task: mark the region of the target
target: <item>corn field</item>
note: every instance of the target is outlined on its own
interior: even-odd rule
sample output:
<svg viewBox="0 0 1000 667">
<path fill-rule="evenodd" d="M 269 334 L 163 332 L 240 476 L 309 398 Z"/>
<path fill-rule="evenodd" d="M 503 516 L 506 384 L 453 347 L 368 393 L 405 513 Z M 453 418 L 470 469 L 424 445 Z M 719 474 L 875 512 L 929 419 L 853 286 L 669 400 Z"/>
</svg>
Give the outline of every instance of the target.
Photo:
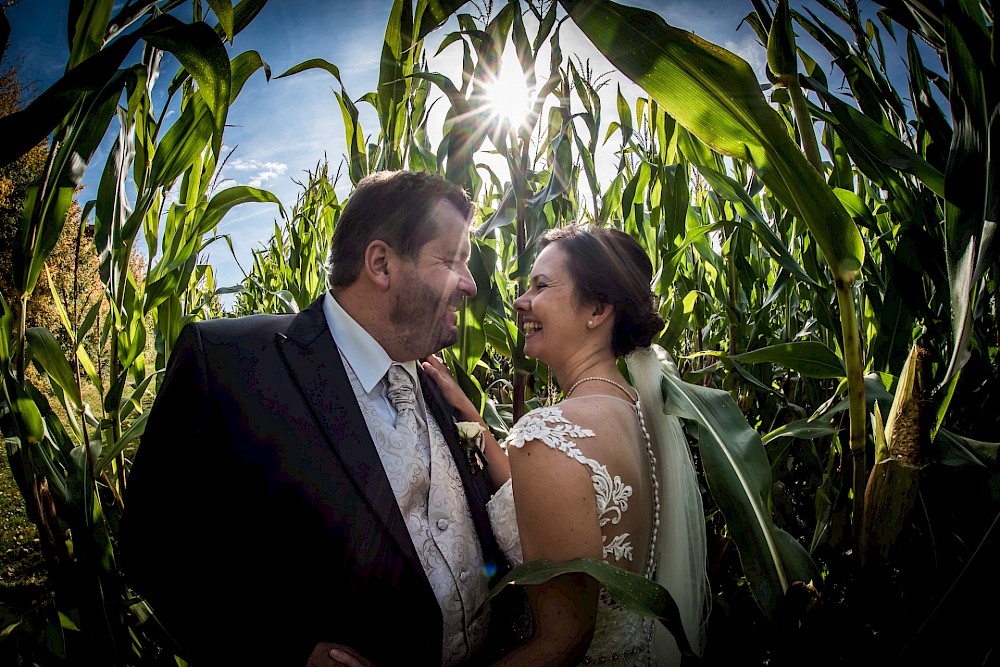
<svg viewBox="0 0 1000 667">
<path fill-rule="evenodd" d="M 0 634 L 0 652 L 26 664 L 182 664 L 144 601 L 130 592 L 118 569 L 115 537 L 131 460 L 171 347 L 190 320 L 302 309 L 325 290 L 325 257 L 344 200 L 335 189 L 384 168 L 437 172 L 465 188 L 477 204 L 471 269 L 480 290 L 460 314 L 460 339 L 443 356 L 495 432 L 503 434 L 522 413 L 559 395 L 545 365 L 526 357 L 513 301 L 521 293 L 542 233 L 573 221 L 621 228 L 649 252 L 666 327 L 657 340 L 678 362 L 665 376 L 668 411 L 683 418 L 703 482 L 713 603 L 704 662 L 711 664 L 871 664 L 922 658 L 988 665 L 996 645 L 992 607 L 1000 509 L 1000 305 L 1000 258 L 997 247 L 998 54 L 992 0 L 883 0 L 868 17 L 853 0 L 818 0 L 816 13 L 783 0 L 750 0 L 745 19 L 766 55 L 768 83 L 762 86 L 746 61 L 649 11 L 604 0 L 513 0 L 481 8 L 463 0 L 396 0 L 386 26 L 378 84 L 374 91 L 346 91 L 337 65 L 308 55 L 280 77 L 318 69 L 330 75 L 348 149 L 338 167 L 318 159 L 293 203 L 251 186 L 217 187 L 227 112 L 251 74 L 271 69 L 256 52 L 227 53 L 267 0 L 133 0 L 113 15 L 113 0 L 72 2 L 66 74 L 23 110 L 0 119 L 0 166 L 48 139 L 49 161 L 27 195 L 14 266 L 16 294 L 0 302 L 0 424 L 13 474 L 40 537 L 53 595 Z M 26 326 L 26 303 L 43 289 L 59 294 L 43 271 L 83 175 L 110 126 L 118 131 L 94 198 L 81 204 L 100 262 L 101 300 L 60 306 L 68 348 L 47 329 Z M 231 208 L 262 202 L 279 205 L 280 216 L 237 290 L 220 290 L 203 255 Z M 560 46 L 560 31 L 573 23 L 643 95 L 606 109 L 598 92 L 605 82 Z M 485 112 L 482 101 L 504 58 L 516 57 L 533 106 L 520 127 Z M 463 55 L 458 80 L 429 69 L 424 38 L 458 25 L 440 44 Z M 890 40 L 906 54 L 905 88 L 887 74 L 886 46 Z M 173 120 L 152 102 L 155 84 L 181 105 Z M 599 180 L 594 156 L 609 150 L 618 164 L 612 179 Z M 129 259 L 140 238 L 150 258 L 141 277 L 129 270 Z M 170 82 L 157 82 L 165 52 L 180 63 Z M 96 330 L 107 359 L 96 360 L 81 342 Z M 362 128 L 363 106 L 372 107 L 379 126 Z M 808 53 L 796 44 L 807 34 L 822 52 Z M 232 308 L 219 305 L 224 292 L 235 292 Z"/>
</svg>

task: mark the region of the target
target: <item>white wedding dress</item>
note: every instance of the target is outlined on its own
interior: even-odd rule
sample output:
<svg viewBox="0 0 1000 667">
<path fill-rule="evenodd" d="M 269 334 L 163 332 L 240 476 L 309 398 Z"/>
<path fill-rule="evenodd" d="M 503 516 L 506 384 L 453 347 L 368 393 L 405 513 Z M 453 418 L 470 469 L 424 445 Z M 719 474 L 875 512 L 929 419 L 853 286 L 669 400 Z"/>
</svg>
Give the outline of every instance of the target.
<svg viewBox="0 0 1000 667">
<path fill-rule="evenodd" d="M 644 575 L 653 579 L 658 561 L 657 547 L 658 503 L 652 508 L 628 507 L 633 488 L 599 462 L 585 456 L 578 447 L 577 441 L 595 436 L 594 432 L 568 422 L 558 406 L 535 409 L 526 415 L 514 426 L 504 444 L 508 447 L 523 447 L 527 441 L 537 441 L 562 452 L 590 470 L 594 486 L 604 548 L 603 560 L 611 565 L 620 564 L 623 559 L 644 558 L 646 563 Z M 582 665 L 648 666 L 657 664 L 652 651 L 652 643 L 655 620 L 629 611 L 614 602 L 602 587 L 599 600 L 594 637 Z M 488 511 L 496 539 L 513 567 L 522 564 L 523 557 L 518 530 L 512 483 L 509 479 L 497 492 L 488 504 Z M 648 512 L 651 516 L 641 524 L 652 530 L 648 554 L 633 554 L 631 535 L 620 530 L 619 523 L 623 515 L 628 512 Z M 646 442 L 645 446 L 650 458 L 649 470 L 654 494 L 658 488 L 655 461 L 649 435 L 642 423 L 638 399 L 633 405 Z"/>
</svg>

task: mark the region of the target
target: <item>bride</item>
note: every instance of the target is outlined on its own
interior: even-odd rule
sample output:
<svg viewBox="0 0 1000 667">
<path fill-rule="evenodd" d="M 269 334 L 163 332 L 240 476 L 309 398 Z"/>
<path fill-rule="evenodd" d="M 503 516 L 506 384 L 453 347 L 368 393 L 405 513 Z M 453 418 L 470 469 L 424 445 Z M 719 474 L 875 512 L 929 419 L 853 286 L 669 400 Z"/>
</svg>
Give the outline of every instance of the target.
<svg viewBox="0 0 1000 667">
<path fill-rule="evenodd" d="M 664 328 L 649 288 L 653 267 L 639 243 L 623 232 L 599 227 L 589 231 L 572 226 L 548 232 L 531 273 L 529 290 L 513 303 L 524 319 L 525 354 L 546 363 L 564 389 L 561 403 L 531 411 L 515 424 L 502 449 L 486 429 L 484 450 L 497 491 L 488 507 L 495 534 L 512 565 L 537 559 L 558 561 L 589 556 L 662 583 L 678 605 L 687 639 L 696 653 L 701 653 L 706 593 L 704 517 L 697 482 L 685 439 L 676 420 L 662 415 L 658 362 L 649 343 Z M 499 659 L 500 665 L 666 665 L 679 663 L 679 654 L 670 634 L 653 639 L 656 621 L 630 612 L 615 603 L 595 580 L 585 575 L 563 575 L 543 585 L 526 587 L 535 625 L 532 639 Z M 439 359 L 432 357 L 422 364 L 463 419 L 486 424 Z M 629 384 L 615 361 L 625 355 L 633 384 Z"/>
</svg>

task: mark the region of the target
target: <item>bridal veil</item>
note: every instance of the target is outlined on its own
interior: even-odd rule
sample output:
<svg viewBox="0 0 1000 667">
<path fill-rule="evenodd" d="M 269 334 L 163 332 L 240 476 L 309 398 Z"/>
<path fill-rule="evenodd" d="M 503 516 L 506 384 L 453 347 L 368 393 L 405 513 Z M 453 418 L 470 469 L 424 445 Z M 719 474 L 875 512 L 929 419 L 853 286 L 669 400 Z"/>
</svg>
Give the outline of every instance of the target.
<svg viewBox="0 0 1000 667">
<path fill-rule="evenodd" d="M 660 484 L 660 525 L 658 533 L 656 581 L 666 588 L 678 607 L 685 633 L 694 652 L 700 655 L 704 644 L 703 620 L 706 614 L 708 589 L 706 568 L 707 554 L 704 511 L 696 473 L 686 438 L 678 419 L 663 412 L 664 398 L 661 389 L 662 363 L 672 364 L 669 355 L 657 345 L 637 349 L 625 357 L 632 382 L 640 397 L 644 417 L 657 459 L 656 474 Z M 679 652 L 673 637 L 658 623 L 654 648 L 660 665 L 679 664 Z"/>
</svg>

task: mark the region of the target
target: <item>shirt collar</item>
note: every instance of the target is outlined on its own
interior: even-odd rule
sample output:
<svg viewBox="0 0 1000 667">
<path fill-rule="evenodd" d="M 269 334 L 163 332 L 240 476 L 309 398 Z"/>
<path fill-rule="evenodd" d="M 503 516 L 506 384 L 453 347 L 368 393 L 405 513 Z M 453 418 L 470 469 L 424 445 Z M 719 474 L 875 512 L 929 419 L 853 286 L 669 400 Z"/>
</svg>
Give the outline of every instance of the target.
<svg viewBox="0 0 1000 667">
<path fill-rule="evenodd" d="M 330 331 L 343 357 L 353 370 L 364 391 L 368 394 L 382 380 L 393 363 L 398 363 L 410 374 L 414 381 L 414 386 L 418 387 L 416 361 L 394 362 L 376 340 L 346 312 L 328 290 L 324 296 L 323 309 Z"/>
</svg>

